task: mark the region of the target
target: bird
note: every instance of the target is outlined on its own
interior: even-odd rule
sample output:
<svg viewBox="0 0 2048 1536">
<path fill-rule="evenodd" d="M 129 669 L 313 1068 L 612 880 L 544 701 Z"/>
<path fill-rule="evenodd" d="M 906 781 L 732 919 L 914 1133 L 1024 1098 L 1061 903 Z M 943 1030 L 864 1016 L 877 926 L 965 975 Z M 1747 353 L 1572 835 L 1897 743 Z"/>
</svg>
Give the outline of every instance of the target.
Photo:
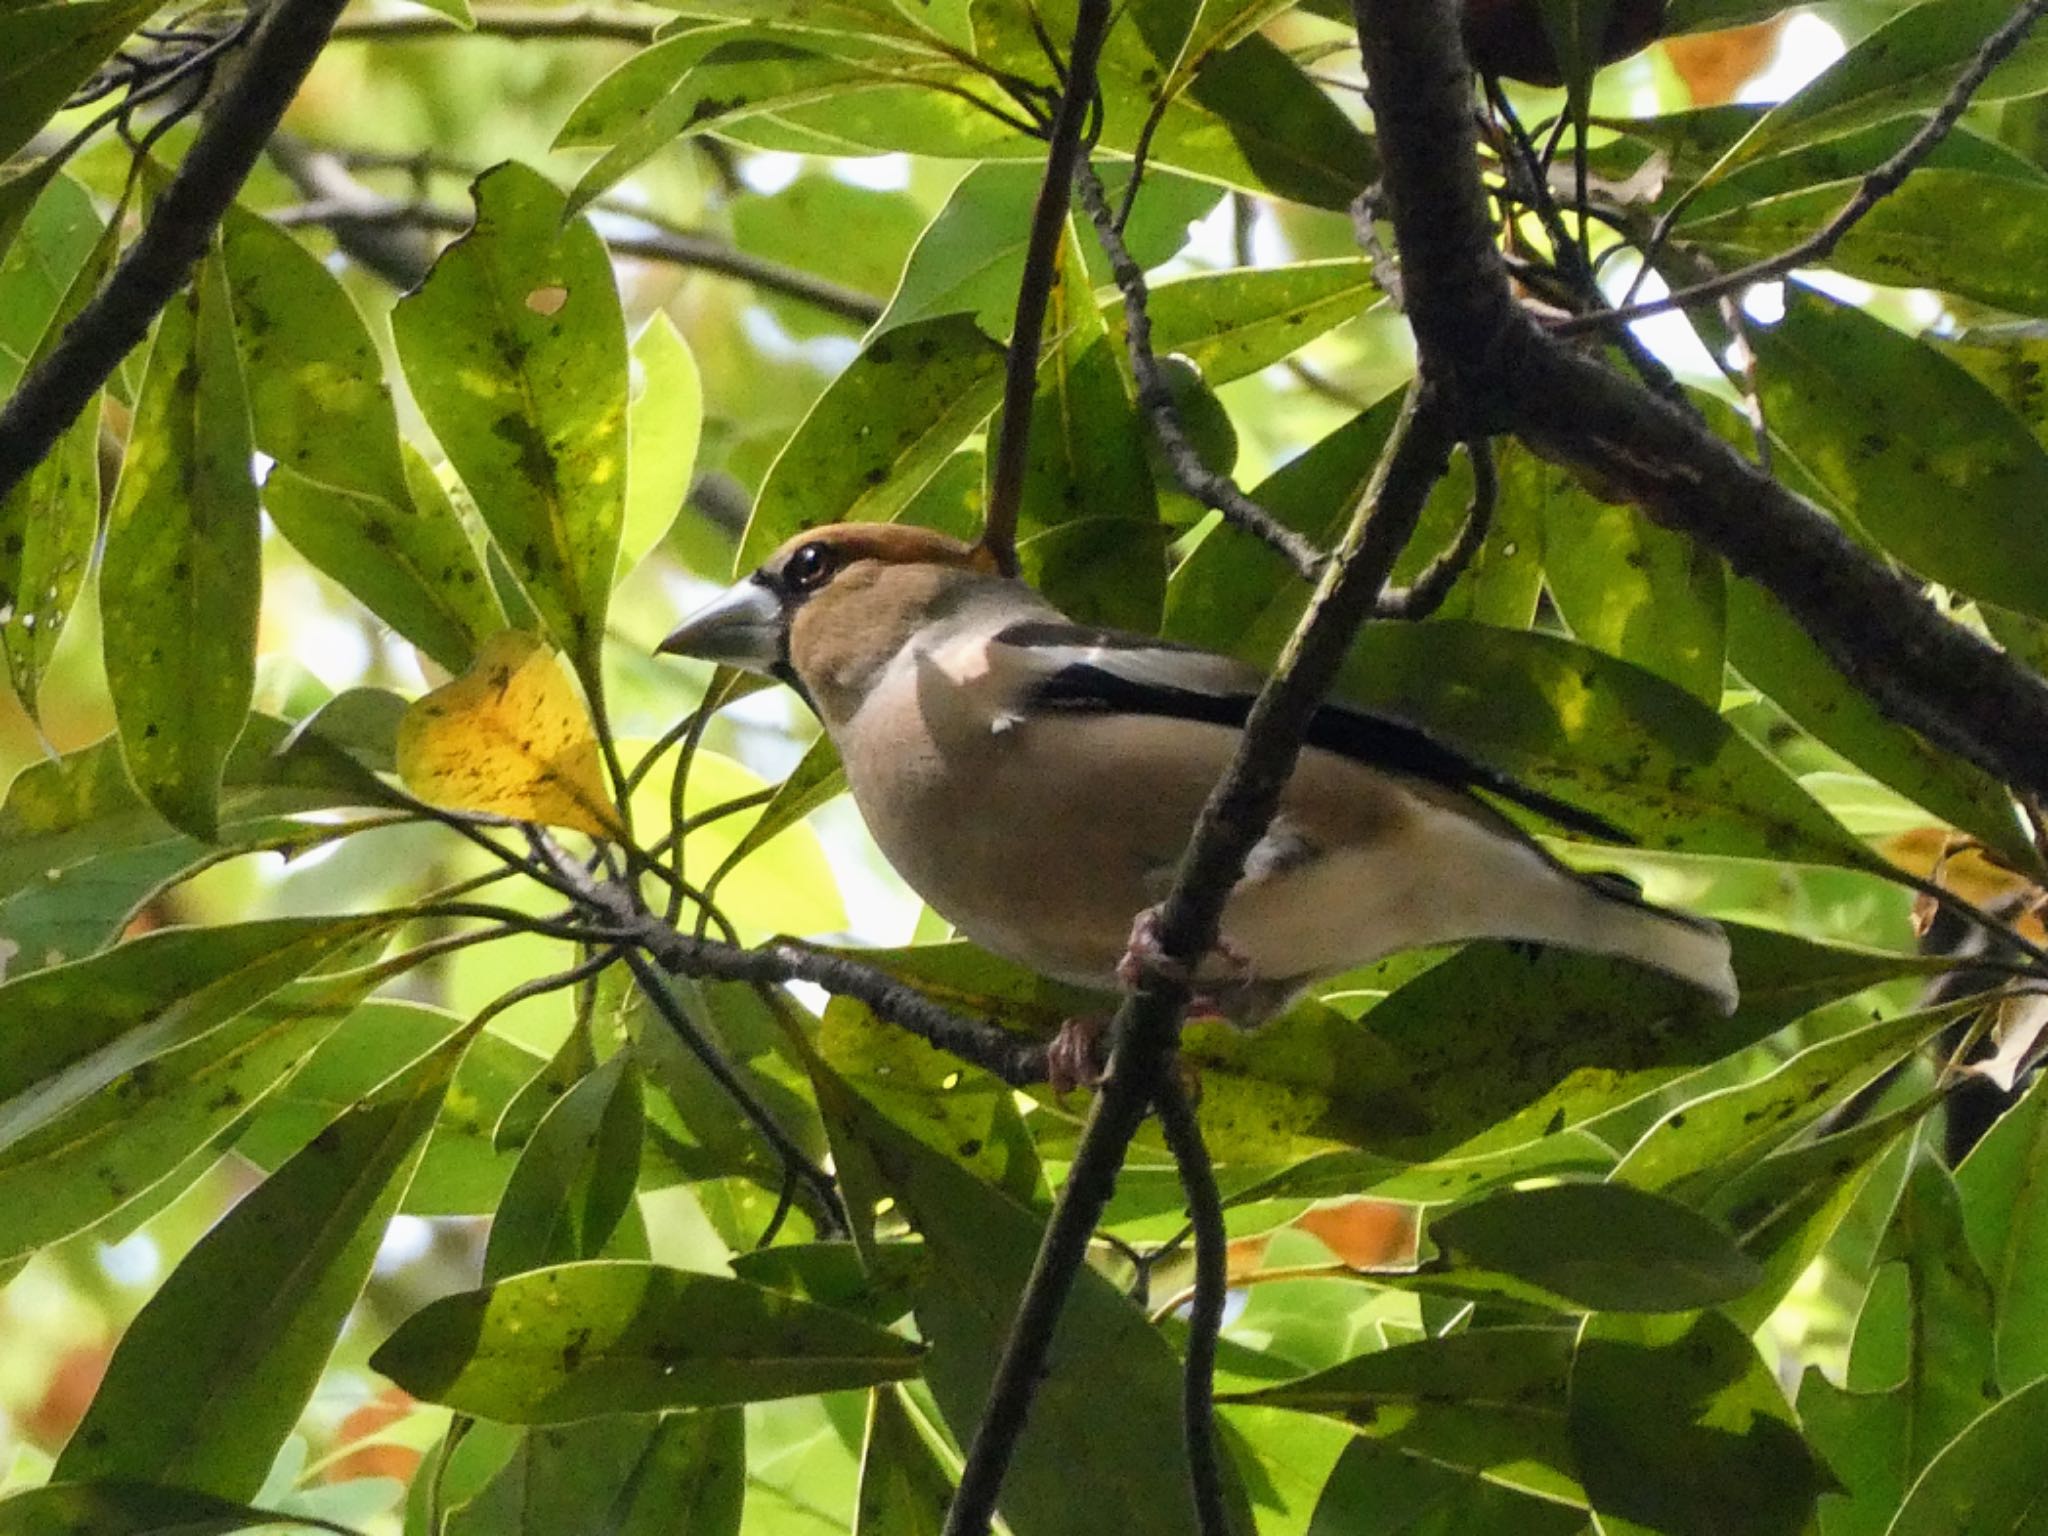
<svg viewBox="0 0 2048 1536">
<path fill-rule="evenodd" d="M 1020 578 L 1003 574 L 984 547 L 906 524 L 842 523 L 803 531 L 669 633 L 657 651 L 719 663 L 778 679 L 803 697 L 838 750 L 853 801 L 882 853 L 912 889 L 962 936 L 1033 971 L 1095 992 L 1128 988 L 1204 801 L 1230 762 L 1265 674 L 1233 657 L 1132 632 L 1076 624 Z M 1626 840 L 1610 823 L 1459 753 L 1414 723 L 1328 702 L 1316 711 L 1277 811 L 1225 903 L 1219 943 L 1192 974 L 1200 1011 L 1250 1026 L 1270 1017 L 1313 982 L 1405 950 L 1487 937 L 1624 959 L 1690 983 L 1727 1014 L 1739 1001 L 1726 934 L 1714 922 L 1646 902 L 1625 879 L 1573 871 L 1497 807 L 1504 802 L 1569 831 Z"/>
</svg>

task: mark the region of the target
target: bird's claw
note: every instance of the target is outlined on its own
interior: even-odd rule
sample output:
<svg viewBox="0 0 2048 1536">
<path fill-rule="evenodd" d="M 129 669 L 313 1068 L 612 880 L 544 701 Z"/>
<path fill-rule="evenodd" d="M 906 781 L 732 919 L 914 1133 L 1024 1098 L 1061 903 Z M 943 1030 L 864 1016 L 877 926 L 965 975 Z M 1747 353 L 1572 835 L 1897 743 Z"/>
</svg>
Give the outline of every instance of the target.
<svg viewBox="0 0 2048 1536">
<path fill-rule="evenodd" d="M 1106 1077 L 1106 1067 L 1101 1058 L 1102 1042 L 1109 1020 L 1100 1014 L 1069 1018 L 1064 1021 L 1046 1049 L 1047 1082 L 1055 1097 L 1062 1100 L 1077 1087 L 1098 1087 Z"/>
<path fill-rule="evenodd" d="M 1165 953 L 1162 944 L 1162 924 L 1158 907 L 1150 907 L 1141 912 L 1134 921 L 1125 952 L 1115 967 L 1116 979 L 1125 990 L 1136 990 L 1146 977 L 1154 976 L 1188 986 L 1193 980 L 1193 967 Z M 1249 977 L 1251 968 L 1250 958 L 1226 936 L 1219 935 L 1211 951 L 1234 979 Z"/>
</svg>

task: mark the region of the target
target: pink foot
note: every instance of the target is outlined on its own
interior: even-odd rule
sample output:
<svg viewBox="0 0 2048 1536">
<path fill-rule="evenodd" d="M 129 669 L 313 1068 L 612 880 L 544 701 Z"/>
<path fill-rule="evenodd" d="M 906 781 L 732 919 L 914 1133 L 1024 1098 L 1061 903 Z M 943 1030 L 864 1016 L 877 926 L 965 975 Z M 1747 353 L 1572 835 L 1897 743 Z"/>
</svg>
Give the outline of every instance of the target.
<svg viewBox="0 0 2048 1536">
<path fill-rule="evenodd" d="M 1157 907 L 1143 910 L 1134 921 L 1126 950 L 1115 968 L 1116 979 L 1127 990 L 1135 990 L 1147 974 L 1159 975 L 1185 984 L 1192 980 L 1191 968 L 1166 954 L 1161 946 L 1161 921 Z M 1226 937 L 1219 935 L 1212 952 L 1233 977 L 1241 979 L 1249 976 L 1251 968 L 1250 958 Z M 1207 1011 L 1214 1012 L 1213 1002 Z"/>
<path fill-rule="evenodd" d="M 1047 1049 L 1047 1080 L 1056 1098 L 1062 1099 L 1077 1087 L 1097 1087 L 1103 1081 L 1106 1069 L 1100 1055 L 1109 1020 L 1105 1015 L 1072 1017 L 1063 1022 Z"/>
</svg>

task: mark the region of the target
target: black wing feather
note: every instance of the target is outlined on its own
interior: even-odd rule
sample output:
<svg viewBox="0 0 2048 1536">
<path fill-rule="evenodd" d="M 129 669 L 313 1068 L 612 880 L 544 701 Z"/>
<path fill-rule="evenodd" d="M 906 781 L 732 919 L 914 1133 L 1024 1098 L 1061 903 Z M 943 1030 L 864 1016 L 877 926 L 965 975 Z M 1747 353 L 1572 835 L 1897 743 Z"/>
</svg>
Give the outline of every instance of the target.
<svg viewBox="0 0 2048 1536">
<path fill-rule="evenodd" d="M 1480 790 L 1535 813 L 1565 829 L 1623 844 L 1635 841 L 1625 831 L 1605 819 L 1468 758 L 1410 723 L 1347 706 L 1325 703 L 1312 717 L 1304 742 L 1371 767 L 1398 773 L 1460 791 Z M 1061 712 L 1134 714 L 1179 718 L 1242 730 L 1256 697 L 1251 692 L 1214 693 L 1138 680 L 1083 662 L 1074 662 L 1049 673 L 1033 690 L 1031 707 Z M 1019 624 L 997 636 L 1005 644 L 1095 645 L 1107 649 L 1186 649 L 1111 632 L 1086 631 L 1050 624 Z"/>
</svg>

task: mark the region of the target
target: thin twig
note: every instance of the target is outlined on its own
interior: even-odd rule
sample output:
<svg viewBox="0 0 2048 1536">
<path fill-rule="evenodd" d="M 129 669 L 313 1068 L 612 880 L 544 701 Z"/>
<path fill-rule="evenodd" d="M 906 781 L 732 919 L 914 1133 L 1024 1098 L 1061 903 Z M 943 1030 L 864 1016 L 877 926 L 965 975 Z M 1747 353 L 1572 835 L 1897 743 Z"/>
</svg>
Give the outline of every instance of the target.
<svg viewBox="0 0 2048 1536">
<path fill-rule="evenodd" d="M 1081 156 L 1084 129 L 1095 102 L 1097 63 L 1110 20 L 1111 0 L 1080 0 L 1063 86 L 1049 131 L 1046 165 L 1033 214 L 1006 361 L 1000 432 L 995 450 L 981 546 L 1000 572 L 1017 573 L 1016 533 L 1029 457 L 1029 435 L 1045 317 L 1069 211 L 1072 185 Z"/>
<path fill-rule="evenodd" d="M 550 873 L 572 889 L 576 900 L 601 914 L 612 932 L 627 935 L 668 972 L 700 978 L 771 985 L 802 981 L 863 1003 L 878 1016 L 1014 1086 L 1028 1086 L 1046 1081 L 1045 1046 L 992 1023 L 957 1013 L 876 968 L 851 958 L 782 939 L 751 949 L 685 934 L 637 907 L 632 892 L 596 878 L 572 860 L 564 860 Z"/>
<path fill-rule="evenodd" d="M 1170 388 L 1160 370 L 1152 348 L 1147 287 L 1142 268 L 1134 261 L 1118 230 L 1103 187 L 1092 166 L 1083 163 L 1076 172 L 1079 197 L 1094 226 L 1124 300 L 1124 325 L 1127 350 L 1138 387 L 1138 403 L 1147 415 L 1176 481 L 1187 494 L 1220 514 L 1234 526 L 1254 535 L 1284 557 L 1304 580 L 1314 580 L 1325 558 L 1312 542 L 1244 494 L 1227 475 L 1218 474 L 1203 464 L 1184 428 Z"/>
<path fill-rule="evenodd" d="M 102 290 L 87 302 L 43 359 L 29 370 L 0 414 L 0 500 L 44 457 L 132 349 L 144 338 L 153 320 L 185 284 L 282 115 L 322 49 L 345 0 L 277 0 L 253 35 L 232 82 L 215 102 L 139 237 L 124 255 Z"/>
<path fill-rule="evenodd" d="M 1230 1536 L 1214 1417 L 1214 1369 L 1228 1286 L 1228 1239 L 1213 1167 L 1187 1092 L 1175 1074 L 1166 1074 L 1154 1103 L 1167 1144 L 1176 1161 L 1195 1234 L 1196 1283 L 1190 1313 L 1183 1381 L 1183 1429 L 1200 1536 Z"/>
<path fill-rule="evenodd" d="M 995 1513 L 996 1499 L 1045 1370 L 1053 1332 L 1113 1187 L 1130 1141 L 1170 1074 L 1196 962 L 1215 945 L 1223 906 L 1242 871 L 1244 859 L 1272 818 L 1300 751 L 1301 740 L 1357 630 L 1371 611 L 1444 463 L 1454 435 L 1435 396 L 1420 384 L 1412 393 L 1365 499 L 1324 570 L 1306 613 L 1251 712 L 1232 763 L 1204 806 L 1165 903 L 1157 910 L 1158 959 L 1140 957 L 1139 983 L 1111 1025 L 1108 1069 L 1043 1238 L 965 1461 L 942 1536 L 985 1536 Z"/>
<path fill-rule="evenodd" d="M 661 229 L 642 235 L 600 231 L 607 247 L 615 255 L 712 272 L 741 280 L 862 325 L 872 324 L 887 309 L 884 301 L 794 267 L 755 256 L 711 237 Z M 425 202 L 378 199 L 371 201 L 329 198 L 267 212 L 271 221 L 286 227 L 314 224 L 334 228 L 370 229 L 396 227 L 466 233 L 474 223 L 470 213 Z"/>
<path fill-rule="evenodd" d="M 1430 562 L 1409 586 L 1385 590 L 1375 608 L 1376 618 L 1412 621 L 1428 618 L 1440 608 L 1462 573 L 1471 564 L 1489 533 L 1498 499 L 1498 477 L 1490 444 L 1482 438 L 1465 444 L 1473 470 L 1474 488 L 1459 535 L 1451 547 Z"/>
<path fill-rule="evenodd" d="M 637 950 L 629 950 L 624 957 L 641 991 L 669 1027 L 775 1153 L 787 1174 L 811 1191 L 817 1210 L 838 1233 L 852 1230 L 835 1181 L 804 1152 L 721 1052 L 689 1019 L 668 990 L 667 982 L 653 963 Z"/>
<path fill-rule="evenodd" d="M 1853 196 L 1821 228 L 1790 249 L 1707 281 L 1672 291 L 1660 299 L 1599 311 L 1551 326 L 1553 334 L 1568 335 L 1634 320 L 1734 294 L 1754 284 L 1779 278 L 1796 268 L 1823 261 L 1849 232 L 1887 196 L 1897 190 L 1953 129 L 1990 73 L 2017 49 L 2033 25 L 2048 11 L 2048 0 L 2025 0 L 2005 23 L 1987 37 L 1942 104 L 1900 150 L 1864 177 Z"/>
</svg>

